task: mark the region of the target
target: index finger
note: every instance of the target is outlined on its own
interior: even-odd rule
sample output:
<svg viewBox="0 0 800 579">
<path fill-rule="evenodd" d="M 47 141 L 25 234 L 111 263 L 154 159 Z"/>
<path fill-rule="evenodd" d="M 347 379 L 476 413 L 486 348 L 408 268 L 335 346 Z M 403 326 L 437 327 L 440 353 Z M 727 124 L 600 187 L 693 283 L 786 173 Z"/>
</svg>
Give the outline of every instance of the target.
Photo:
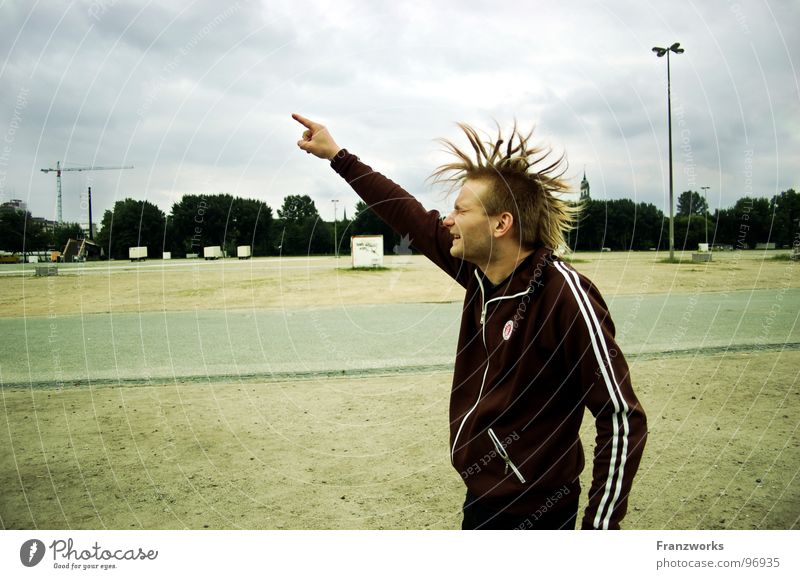
<svg viewBox="0 0 800 579">
<path fill-rule="evenodd" d="M 298 114 L 293 113 L 291 117 L 309 129 L 314 129 L 318 124 Z"/>
</svg>

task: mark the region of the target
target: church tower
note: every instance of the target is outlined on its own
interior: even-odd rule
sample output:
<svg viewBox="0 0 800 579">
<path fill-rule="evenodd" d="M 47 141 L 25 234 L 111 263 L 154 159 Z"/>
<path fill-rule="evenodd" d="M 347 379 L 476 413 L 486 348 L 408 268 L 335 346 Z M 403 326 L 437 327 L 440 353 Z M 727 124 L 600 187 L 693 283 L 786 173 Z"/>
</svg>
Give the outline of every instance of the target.
<svg viewBox="0 0 800 579">
<path fill-rule="evenodd" d="M 580 199 L 581 201 L 590 199 L 590 186 L 588 181 L 586 177 L 585 168 L 584 169 L 584 173 L 583 178 L 580 185 Z"/>
</svg>

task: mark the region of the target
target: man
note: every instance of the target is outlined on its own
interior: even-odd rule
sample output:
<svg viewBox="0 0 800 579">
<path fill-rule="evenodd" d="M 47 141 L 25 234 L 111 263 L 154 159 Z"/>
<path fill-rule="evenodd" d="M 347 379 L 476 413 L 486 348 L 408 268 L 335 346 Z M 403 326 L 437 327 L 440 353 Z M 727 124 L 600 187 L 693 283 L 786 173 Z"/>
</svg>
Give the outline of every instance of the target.
<svg viewBox="0 0 800 579">
<path fill-rule="evenodd" d="M 581 525 L 582 529 L 617 529 L 626 512 L 631 483 L 639 464 L 647 434 L 646 417 L 632 389 L 627 364 L 614 338 L 614 326 L 596 286 L 555 256 L 574 220 L 574 209 L 553 194 L 566 190 L 561 161 L 549 162 L 547 152 L 531 145 L 531 133 L 524 135 L 514 127 L 506 144 L 501 135 L 485 143 L 472 127 L 461 125 L 475 154 L 467 154 L 448 141 L 443 141 L 456 159 L 433 172 L 436 179 L 461 186 L 452 212 L 442 220 L 437 211 L 427 212 L 414 197 L 337 145 L 325 127 L 299 115 L 292 116 L 306 128 L 297 146 L 308 153 L 331 161 L 332 168 L 341 175 L 378 215 L 466 289 L 450 403 L 450 456 L 467 487 L 462 529 L 575 529 L 584 457 L 578 431 L 586 408 L 594 415 L 597 432 L 592 481 Z"/>
</svg>

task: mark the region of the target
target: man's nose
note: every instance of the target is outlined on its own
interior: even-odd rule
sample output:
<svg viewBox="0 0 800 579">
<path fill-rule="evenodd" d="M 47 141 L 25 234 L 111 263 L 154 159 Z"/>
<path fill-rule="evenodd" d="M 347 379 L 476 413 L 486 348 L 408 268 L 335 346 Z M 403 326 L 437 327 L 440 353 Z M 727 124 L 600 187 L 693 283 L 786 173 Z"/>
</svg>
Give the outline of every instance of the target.
<svg viewBox="0 0 800 579">
<path fill-rule="evenodd" d="M 448 227 L 448 228 L 453 226 L 454 225 L 454 221 L 452 217 L 452 213 L 450 213 L 442 219 L 442 222 L 444 226 Z"/>
</svg>

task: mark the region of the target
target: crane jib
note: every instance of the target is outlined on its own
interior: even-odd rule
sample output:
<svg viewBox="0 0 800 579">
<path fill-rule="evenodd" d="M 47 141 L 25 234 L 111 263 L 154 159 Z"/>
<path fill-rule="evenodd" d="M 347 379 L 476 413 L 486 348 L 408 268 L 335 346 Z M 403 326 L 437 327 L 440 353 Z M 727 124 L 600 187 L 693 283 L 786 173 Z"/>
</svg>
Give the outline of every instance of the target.
<svg viewBox="0 0 800 579">
<path fill-rule="evenodd" d="M 133 169 L 133 166 L 112 166 L 68 167 L 61 167 L 60 161 L 58 161 L 55 168 L 44 168 L 40 170 L 45 173 L 56 171 L 57 183 L 57 213 L 56 220 L 59 224 L 63 223 L 62 210 L 62 198 L 61 175 L 62 171 L 83 171 L 106 170 L 112 170 Z"/>
</svg>

